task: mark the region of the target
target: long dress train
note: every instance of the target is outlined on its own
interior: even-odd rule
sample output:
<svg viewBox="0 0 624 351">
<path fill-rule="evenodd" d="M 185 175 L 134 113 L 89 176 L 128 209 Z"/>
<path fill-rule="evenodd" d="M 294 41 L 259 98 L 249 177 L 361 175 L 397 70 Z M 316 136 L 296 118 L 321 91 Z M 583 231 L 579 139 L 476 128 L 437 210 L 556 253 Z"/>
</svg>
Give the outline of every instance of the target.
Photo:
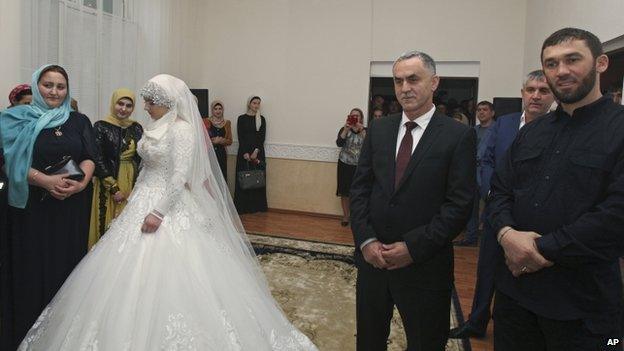
<svg viewBox="0 0 624 351">
<path fill-rule="evenodd" d="M 185 175 L 192 166 L 193 145 L 187 136 L 193 133 L 188 122 L 177 119 L 160 141 L 145 137 L 138 143 L 138 151 L 143 160 L 143 166 L 135 187 L 123 212 L 112 222 L 111 227 L 74 271 L 28 333 L 21 346 L 20 350 L 130 350 L 134 351 L 149 350 L 317 350 L 308 338 L 291 325 L 257 274 L 263 274 L 239 259 L 241 248 L 228 244 L 229 226 L 217 205 L 205 207 L 199 205 L 185 181 Z M 152 234 L 141 233 L 143 219 L 164 200 L 169 210 L 158 230 Z"/>
</svg>

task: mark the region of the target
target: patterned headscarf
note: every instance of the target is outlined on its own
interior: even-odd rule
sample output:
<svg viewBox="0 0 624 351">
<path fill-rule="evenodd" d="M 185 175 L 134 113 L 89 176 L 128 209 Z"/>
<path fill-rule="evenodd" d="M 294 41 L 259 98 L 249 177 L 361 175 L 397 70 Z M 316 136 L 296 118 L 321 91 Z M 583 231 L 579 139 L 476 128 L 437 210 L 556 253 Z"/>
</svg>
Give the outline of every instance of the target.
<svg viewBox="0 0 624 351">
<path fill-rule="evenodd" d="M 31 86 L 28 84 L 21 84 L 17 86 L 10 92 L 9 97 L 9 101 L 11 106 L 15 106 L 18 102 L 18 95 L 27 90 L 31 90 Z"/>
<path fill-rule="evenodd" d="M 224 124 L 225 126 L 225 119 L 224 114 L 223 112 L 220 118 L 215 117 L 214 114 L 214 110 L 216 105 L 220 105 L 224 111 L 224 105 L 222 101 L 220 100 L 215 100 L 211 103 L 210 108 L 210 112 L 211 116 L 209 118 L 210 122 L 214 125 L 219 128 L 223 127 Z"/>
</svg>

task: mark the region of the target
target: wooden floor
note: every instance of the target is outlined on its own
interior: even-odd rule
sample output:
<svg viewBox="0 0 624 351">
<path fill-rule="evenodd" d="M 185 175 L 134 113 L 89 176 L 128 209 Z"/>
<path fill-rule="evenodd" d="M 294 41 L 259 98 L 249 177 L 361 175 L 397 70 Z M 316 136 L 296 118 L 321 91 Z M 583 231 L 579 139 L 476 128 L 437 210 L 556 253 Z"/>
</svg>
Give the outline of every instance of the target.
<svg viewBox="0 0 624 351">
<path fill-rule="evenodd" d="M 277 236 L 340 244 L 353 245 L 352 236 L 349 227 L 340 227 L 340 218 L 320 217 L 306 214 L 288 213 L 270 211 L 266 213 L 249 214 L 241 216 L 245 228 L 248 232 L 269 234 Z M 466 320 L 471 308 L 475 282 L 478 248 L 455 247 L 455 283 L 462 311 Z M 486 337 L 481 339 L 471 339 L 472 351 L 493 351 L 492 323 L 490 323 Z"/>
</svg>

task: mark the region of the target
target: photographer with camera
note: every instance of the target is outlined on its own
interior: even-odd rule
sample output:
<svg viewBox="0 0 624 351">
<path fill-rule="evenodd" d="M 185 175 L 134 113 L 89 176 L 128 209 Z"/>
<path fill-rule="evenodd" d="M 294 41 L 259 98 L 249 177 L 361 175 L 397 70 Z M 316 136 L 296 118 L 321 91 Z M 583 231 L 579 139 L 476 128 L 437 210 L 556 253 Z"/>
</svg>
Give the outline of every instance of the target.
<svg viewBox="0 0 624 351">
<path fill-rule="evenodd" d="M 336 141 L 337 146 L 342 148 L 339 155 L 337 170 L 337 190 L 336 195 L 340 197 L 343 211 L 343 218 L 341 222 L 341 226 L 348 226 L 350 213 L 349 208 L 349 195 L 351 183 L 355 172 L 364 138 L 366 133 L 366 130 L 363 124 L 363 113 L 361 109 L 357 108 L 353 108 L 347 117 L 345 124 L 340 130 Z"/>
</svg>

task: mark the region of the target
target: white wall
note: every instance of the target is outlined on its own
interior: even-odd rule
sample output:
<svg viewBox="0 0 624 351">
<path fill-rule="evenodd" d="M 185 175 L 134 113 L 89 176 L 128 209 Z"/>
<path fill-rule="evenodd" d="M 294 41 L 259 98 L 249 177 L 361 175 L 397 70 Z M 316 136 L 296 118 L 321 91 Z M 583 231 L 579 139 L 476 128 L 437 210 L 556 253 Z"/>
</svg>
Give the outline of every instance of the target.
<svg viewBox="0 0 624 351">
<path fill-rule="evenodd" d="M 367 99 L 370 50 L 370 3 L 354 0 L 333 2 L 330 9 L 327 2 L 318 0 L 298 1 L 281 0 L 260 2 L 248 0 L 235 1 L 210 1 L 196 10 L 194 16 L 201 12 L 201 30 L 192 41 L 194 43 L 187 60 L 185 76 L 191 86 L 210 89 L 210 99 L 219 98 L 225 102 L 225 114 L 235 122 L 237 116 L 245 112 L 247 99 L 253 95 L 261 95 L 263 112 L 268 122 L 267 141 L 308 145 L 333 145 L 337 128 L 352 106 L 365 107 Z"/>
<path fill-rule="evenodd" d="M 480 63 L 479 99 L 491 99 L 495 96 L 517 96 L 522 77 L 526 0 L 424 1 L 343 0 L 330 2 L 318 0 L 277 0 L 260 2 L 251 0 L 194 2 L 187 21 L 199 24 L 200 30 L 190 30 L 187 56 L 181 59 L 184 64 L 182 75 L 193 87 L 210 89 L 210 97 L 224 99 L 226 116 L 233 119 L 245 112 L 245 100 L 253 94 L 263 97 L 263 112 L 268 120 L 267 143 L 329 146 L 334 145 L 335 134 L 351 107 L 367 108 L 371 61 L 393 61 L 400 53 L 412 49 L 425 51 L 440 61 L 476 61 Z"/>
<path fill-rule="evenodd" d="M 0 110 L 9 106 L 8 97 L 9 93 L 16 85 L 30 82 L 22 82 L 20 79 L 20 70 L 21 64 L 20 55 L 21 39 L 20 35 L 21 1 L 10 1 L 0 0 L 0 38 L 2 43 L 0 46 L 0 56 L 2 59 L 2 64 L 0 64 Z"/>
<path fill-rule="evenodd" d="M 523 51 L 524 46 L 526 2 L 522 0 L 480 0 L 476 1 L 454 0 L 431 1 L 425 0 L 413 0 L 393 1 L 373 0 L 373 59 L 381 61 L 392 61 L 401 53 L 410 49 L 416 49 L 428 53 L 437 61 L 478 61 L 480 65 L 478 100 L 491 100 L 496 96 L 518 96 L 522 73 Z"/>
<path fill-rule="evenodd" d="M 575 27 L 587 30 L 597 35 L 603 43 L 624 34 L 624 0 L 594 0 L 590 1 L 582 0 L 527 0 L 525 63 L 524 68 L 525 73 L 541 67 L 540 60 L 540 52 L 543 41 L 551 34 L 557 30 L 566 27 Z"/>
</svg>

